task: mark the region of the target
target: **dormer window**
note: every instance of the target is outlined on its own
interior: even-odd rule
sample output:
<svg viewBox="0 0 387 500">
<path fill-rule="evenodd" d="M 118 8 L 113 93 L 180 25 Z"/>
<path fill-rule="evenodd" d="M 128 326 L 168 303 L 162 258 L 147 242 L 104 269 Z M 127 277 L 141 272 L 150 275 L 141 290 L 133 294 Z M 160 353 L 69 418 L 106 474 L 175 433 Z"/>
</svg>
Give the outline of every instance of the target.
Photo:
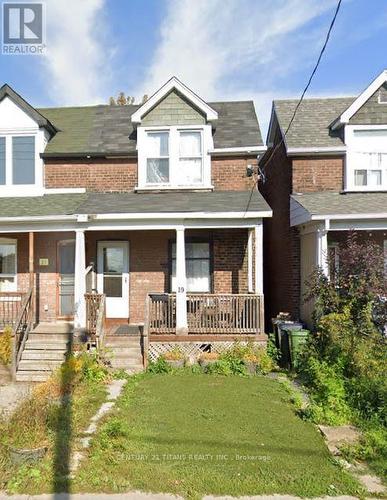
<svg viewBox="0 0 387 500">
<path fill-rule="evenodd" d="M 208 151 L 212 146 L 211 126 L 207 125 L 199 126 L 144 127 L 138 127 L 137 133 L 138 149 L 139 189 L 174 189 L 181 188 L 186 189 L 211 188 L 210 156 Z"/>
<path fill-rule="evenodd" d="M 0 185 L 7 186 L 14 186 L 19 185 L 28 186 L 35 185 L 36 173 L 36 164 L 35 139 L 35 135 L 14 135 L 8 134 L 3 136 L 0 135 Z"/>
<path fill-rule="evenodd" d="M 347 125 L 345 133 L 347 147 L 346 170 L 346 190 L 351 191 L 378 191 L 387 190 L 387 126 L 351 126 Z"/>
</svg>

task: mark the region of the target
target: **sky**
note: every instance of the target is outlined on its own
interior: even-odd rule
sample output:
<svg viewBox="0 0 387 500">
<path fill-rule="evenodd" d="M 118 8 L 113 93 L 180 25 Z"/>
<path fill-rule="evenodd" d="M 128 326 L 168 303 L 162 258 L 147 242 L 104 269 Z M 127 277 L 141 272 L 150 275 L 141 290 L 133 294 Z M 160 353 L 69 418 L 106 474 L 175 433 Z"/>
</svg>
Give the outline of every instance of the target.
<svg viewBox="0 0 387 500">
<path fill-rule="evenodd" d="M 299 97 L 316 61 L 338 0 L 46 0 L 46 51 L 42 56 L 0 55 L 0 84 L 7 83 L 35 107 L 107 103 L 110 96 L 122 91 L 140 101 L 145 93 L 150 95 L 174 74 L 206 101 L 253 99 L 264 136 L 268 125 L 272 99 Z M 307 96 L 358 95 L 387 65 L 387 0 L 344 0 L 327 49 Z"/>
</svg>

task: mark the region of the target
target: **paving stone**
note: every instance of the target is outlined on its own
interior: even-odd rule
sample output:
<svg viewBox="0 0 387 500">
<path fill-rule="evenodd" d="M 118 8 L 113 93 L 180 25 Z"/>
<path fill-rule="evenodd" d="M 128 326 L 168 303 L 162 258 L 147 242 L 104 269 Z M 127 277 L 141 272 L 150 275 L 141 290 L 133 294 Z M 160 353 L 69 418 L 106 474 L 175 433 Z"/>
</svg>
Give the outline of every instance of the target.
<svg viewBox="0 0 387 500">
<path fill-rule="evenodd" d="M 336 426 L 331 426 L 319 425 L 318 427 L 321 432 L 329 444 L 337 447 L 342 444 L 354 444 L 358 442 L 361 436 L 359 430 L 354 427 L 350 425 Z"/>
<path fill-rule="evenodd" d="M 116 403 L 112 402 L 105 402 L 107 403 L 103 403 L 96 414 L 91 418 L 91 422 L 96 422 L 100 420 L 103 416 L 109 412 L 114 405 Z"/>
<path fill-rule="evenodd" d="M 357 478 L 362 484 L 369 494 L 370 493 L 384 493 L 387 491 L 382 482 L 380 478 L 371 474 L 367 474 L 363 475 L 359 474 L 355 474 Z"/>
<path fill-rule="evenodd" d="M 126 380 L 114 380 L 108 387 L 108 393 L 107 397 L 108 401 L 115 400 L 119 397 L 125 384 L 126 384 Z"/>
</svg>

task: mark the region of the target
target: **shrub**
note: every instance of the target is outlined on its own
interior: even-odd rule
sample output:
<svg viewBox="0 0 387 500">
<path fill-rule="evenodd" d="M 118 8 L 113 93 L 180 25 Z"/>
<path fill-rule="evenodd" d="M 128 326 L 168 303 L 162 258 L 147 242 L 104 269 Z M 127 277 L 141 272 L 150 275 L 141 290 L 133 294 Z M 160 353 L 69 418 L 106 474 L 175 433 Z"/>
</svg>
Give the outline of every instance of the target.
<svg viewBox="0 0 387 500">
<path fill-rule="evenodd" d="M 219 358 L 219 354 L 216 352 L 204 352 L 198 357 L 199 362 L 202 361 L 207 361 L 218 360 Z"/>
<path fill-rule="evenodd" d="M 9 365 L 11 363 L 12 353 L 12 329 L 10 326 L 6 326 L 2 334 L 0 334 L 0 362 L 5 365 Z"/>
<path fill-rule="evenodd" d="M 150 362 L 147 369 L 148 373 L 157 374 L 170 373 L 174 370 L 172 368 L 161 355 L 155 362 Z"/>
</svg>

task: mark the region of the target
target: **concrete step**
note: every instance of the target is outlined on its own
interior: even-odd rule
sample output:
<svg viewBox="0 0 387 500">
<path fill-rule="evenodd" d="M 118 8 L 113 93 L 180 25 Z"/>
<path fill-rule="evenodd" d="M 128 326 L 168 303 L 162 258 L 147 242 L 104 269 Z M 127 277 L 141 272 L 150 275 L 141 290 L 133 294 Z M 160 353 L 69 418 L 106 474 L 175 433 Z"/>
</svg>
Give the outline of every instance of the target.
<svg viewBox="0 0 387 500">
<path fill-rule="evenodd" d="M 64 362 L 61 360 L 26 360 L 22 359 L 19 364 L 18 371 L 53 371 L 58 367 Z"/>
<path fill-rule="evenodd" d="M 128 356 L 141 354 L 141 347 L 139 346 L 117 348 L 113 346 L 109 348 L 108 347 L 109 351 L 108 356 L 111 352 L 112 353 L 117 356 L 117 355 Z"/>
<path fill-rule="evenodd" d="M 43 382 L 47 380 L 50 376 L 52 372 L 46 371 L 37 371 L 33 372 L 29 371 L 18 371 L 16 375 L 16 381 L 19 382 Z"/>
<path fill-rule="evenodd" d="M 124 338 L 118 338 L 108 337 L 105 341 L 105 347 L 117 348 L 134 347 L 140 346 L 141 344 L 140 338 L 130 338 L 132 337 Z"/>
<path fill-rule="evenodd" d="M 31 339 L 45 341 L 55 341 L 68 342 L 72 339 L 72 335 L 70 332 L 69 334 L 63 333 L 37 333 L 31 332 L 28 337 L 28 339 Z"/>
<path fill-rule="evenodd" d="M 62 350 L 47 350 L 47 351 L 36 349 L 27 349 L 23 351 L 22 358 L 24 360 L 59 360 L 63 362 L 65 358 L 66 352 Z"/>
<path fill-rule="evenodd" d="M 69 344 L 65 342 L 56 342 L 52 341 L 46 342 L 39 340 L 34 340 L 28 339 L 25 346 L 25 349 L 32 350 L 54 350 L 66 352 L 68 348 Z"/>
<path fill-rule="evenodd" d="M 135 357 L 120 357 L 116 356 L 109 358 L 112 364 L 117 363 L 123 363 L 129 366 L 135 365 L 143 363 L 143 359 L 142 355 L 139 355 Z"/>
<path fill-rule="evenodd" d="M 73 332 L 74 328 L 73 323 L 62 322 L 55 322 L 51 323 L 39 323 L 35 328 L 32 333 L 43 334 L 67 334 Z"/>
<path fill-rule="evenodd" d="M 112 367 L 115 369 L 124 369 L 137 370 L 142 371 L 144 367 L 143 366 L 142 362 L 132 363 L 128 362 L 127 360 L 117 359 L 115 360 L 111 360 Z"/>
</svg>

